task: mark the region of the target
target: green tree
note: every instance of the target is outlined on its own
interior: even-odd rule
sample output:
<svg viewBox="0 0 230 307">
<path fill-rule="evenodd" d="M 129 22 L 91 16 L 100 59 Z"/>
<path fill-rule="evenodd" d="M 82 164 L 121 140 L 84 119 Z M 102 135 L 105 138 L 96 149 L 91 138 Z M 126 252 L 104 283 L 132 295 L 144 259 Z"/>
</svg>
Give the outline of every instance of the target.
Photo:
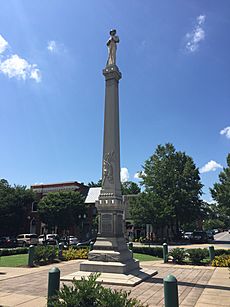
<svg viewBox="0 0 230 307">
<path fill-rule="evenodd" d="M 0 231 L 2 235 L 17 235 L 20 231 L 27 217 L 27 214 L 32 203 L 35 199 L 35 196 L 32 190 L 26 188 L 26 186 L 22 186 L 16 185 L 12 187 L 5 179 L 1 179 L 0 182 L 0 222 L 1 228 L 0 226 Z"/>
<path fill-rule="evenodd" d="M 139 194 L 141 191 L 140 187 L 134 182 L 130 181 L 128 181 L 121 183 L 121 185 L 122 195 L 126 195 Z"/>
<path fill-rule="evenodd" d="M 88 183 L 88 186 L 91 187 L 101 187 L 102 183 L 102 179 L 99 179 L 98 182 L 94 182 L 92 181 Z"/>
<path fill-rule="evenodd" d="M 125 181 L 127 182 L 121 182 L 121 185 L 122 195 L 138 194 L 141 191 L 139 186 L 134 182 L 130 181 Z M 97 181 L 99 182 L 94 182 L 92 181 L 88 183 L 88 186 L 91 187 L 101 187 L 102 183 L 102 179 L 101 179 Z"/>
<path fill-rule="evenodd" d="M 72 226 L 79 224 L 79 215 L 83 216 L 86 212 L 87 209 L 84 203 L 84 197 L 79 192 L 71 191 L 61 191 L 59 192 L 55 192 L 49 193 L 40 200 L 38 204 L 38 210 L 41 220 L 48 225 L 48 229 L 49 228 L 56 226 L 60 229 L 67 229 Z"/>
<path fill-rule="evenodd" d="M 215 183 L 213 187 L 213 188 L 210 189 L 213 199 L 217 202 L 220 209 L 221 210 L 229 216 L 230 216 L 230 152 L 227 157 L 227 167 L 223 169 L 223 170 L 219 175 L 219 183 Z"/>
<path fill-rule="evenodd" d="M 145 187 L 145 191 L 140 195 L 140 201 L 136 200 L 131 207 L 131 215 L 135 218 L 135 211 L 139 211 L 139 219 L 144 221 L 149 220 L 153 226 L 157 224 L 159 236 L 163 236 L 163 229 L 166 228 L 166 233 L 169 228 L 174 236 L 178 236 L 181 225 L 195 220 L 201 215 L 202 201 L 200 200 L 202 185 L 200 181 L 199 171 L 196 167 L 191 157 L 185 154 L 184 152 L 176 151 L 173 145 L 168 143 L 164 146 L 160 145 L 159 144 L 155 152 L 149 159 L 145 161 L 142 172 L 140 172 L 141 184 Z"/>
</svg>

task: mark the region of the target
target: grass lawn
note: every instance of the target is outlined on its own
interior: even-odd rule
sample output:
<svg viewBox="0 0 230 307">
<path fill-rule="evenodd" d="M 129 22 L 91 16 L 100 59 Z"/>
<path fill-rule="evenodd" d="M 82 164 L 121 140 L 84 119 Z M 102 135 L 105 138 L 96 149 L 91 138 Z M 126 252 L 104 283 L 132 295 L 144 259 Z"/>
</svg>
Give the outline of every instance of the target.
<svg viewBox="0 0 230 307">
<path fill-rule="evenodd" d="M 23 266 L 27 266 L 28 262 L 28 254 L 17 254 L 19 255 L 5 256 L 0 257 L 0 267 L 14 267 Z M 163 260 L 160 258 L 149 255 L 144 254 L 134 253 L 134 258 L 140 261 L 148 261 L 159 260 Z"/>
<path fill-rule="evenodd" d="M 5 256 L 1 256 L 0 259 L 0 267 L 11 267 L 26 266 L 28 263 L 28 254 L 16 254 L 18 255 Z"/>
<path fill-rule="evenodd" d="M 145 254 L 135 253 L 133 254 L 133 258 L 134 258 L 140 261 L 151 261 L 158 260 L 162 260 L 162 258 L 160 258 L 153 256 Z"/>
</svg>

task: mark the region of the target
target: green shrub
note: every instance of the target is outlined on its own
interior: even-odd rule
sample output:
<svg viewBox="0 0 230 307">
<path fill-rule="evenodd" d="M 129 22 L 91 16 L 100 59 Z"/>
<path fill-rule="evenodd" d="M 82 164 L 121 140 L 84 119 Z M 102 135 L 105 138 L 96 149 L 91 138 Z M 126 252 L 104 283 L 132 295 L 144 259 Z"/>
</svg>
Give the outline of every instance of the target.
<svg viewBox="0 0 230 307">
<path fill-rule="evenodd" d="M 70 249 L 65 250 L 64 249 L 62 254 L 64 259 L 68 261 L 70 260 L 79 259 L 87 259 L 88 257 L 89 248 L 86 248 L 76 249 L 72 247 L 68 248 Z"/>
<path fill-rule="evenodd" d="M 161 258 L 163 258 L 163 248 L 161 247 L 148 247 L 142 246 L 138 247 L 134 246 L 133 249 L 133 253 L 147 254 L 150 255 Z"/>
<path fill-rule="evenodd" d="M 222 255 L 220 256 L 216 256 L 212 262 L 212 266 L 217 267 L 230 267 L 230 255 Z"/>
<path fill-rule="evenodd" d="M 215 256 L 228 255 L 230 255 L 230 249 L 216 249 L 215 252 Z"/>
<path fill-rule="evenodd" d="M 57 248 L 53 246 L 36 246 L 34 256 L 34 260 L 35 264 L 45 264 L 54 262 L 55 258 L 57 258 Z"/>
<path fill-rule="evenodd" d="M 140 302 L 135 299 L 128 297 L 130 292 L 121 291 L 113 290 L 109 288 L 105 288 L 100 284 L 96 282 L 96 280 L 100 274 L 96 273 L 97 274 L 91 274 L 88 279 L 83 278 L 79 281 L 74 280 L 72 286 L 63 285 L 63 288 L 58 292 L 57 296 L 50 300 L 50 305 L 53 307 L 144 307 L 144 305 Z"/>
<path fill-rule="evenodd" d="M 182 248 L 176 248 L 172 249 L 169 253 L 169 256 L 173 257 L 173 262 L 178 263 L 182 263 L 185 258 L 187 254 L 185 250 Z"/>
<path fill-rule="evenodd" d="M 190 261 L 194 264 L 200 264 L 203 259 L 204 261 L 204 259 L 209 257 L 208 250 L 206 249 L 197 248 L 195 249 L 188 249 L 187 252 L 188 252 Z"/>
<path fill-rule="evenodd" d="M 0 256 L 7 256 L 19 254 L 27 254 L 28 252 L 28 248 L 26 247 L 19 247 L 17 248 L 8 248 L 10 249 L 3 248 L 5 249 L 0 249 Z"/>
</svg>

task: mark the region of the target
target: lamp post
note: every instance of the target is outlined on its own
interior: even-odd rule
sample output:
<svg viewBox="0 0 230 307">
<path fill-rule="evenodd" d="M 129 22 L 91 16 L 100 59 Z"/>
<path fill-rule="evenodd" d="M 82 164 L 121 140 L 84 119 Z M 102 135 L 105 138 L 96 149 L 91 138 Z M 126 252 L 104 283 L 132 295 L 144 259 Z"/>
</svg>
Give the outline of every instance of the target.
<svg viewBox="0 0 230 307">
<path fill-rule="evenodd" d="M 82 236 L 84 225 L 84 221 L 86 218 L 87 217 L 86 214 L 79 214 L 78 217 L 81 222 L 81 236 Z"/>
</svg>

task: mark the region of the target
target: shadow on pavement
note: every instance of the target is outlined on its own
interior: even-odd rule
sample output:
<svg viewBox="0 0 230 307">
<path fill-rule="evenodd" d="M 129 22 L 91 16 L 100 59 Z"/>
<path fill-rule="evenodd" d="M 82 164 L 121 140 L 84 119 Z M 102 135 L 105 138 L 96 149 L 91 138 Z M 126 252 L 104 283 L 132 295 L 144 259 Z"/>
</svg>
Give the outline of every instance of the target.
<svg viewBox="0 0 230 307">
<path fill-rule="evenodd" d="M 204 289 L 204 288 L 220 290 L 230 291 L 230 287 L 225 286 L 211 285 L 205 284 L 207 285 L 195 283 L 189 282 L 178 281 L 178 285 L 180 286 L 184 286 L 198 288 Z M 163 286 L 163 278 L 154 278 L 154 277 L 144 281 L 146 282 L 158 284 L 162 284 Z"/>
</svg>

